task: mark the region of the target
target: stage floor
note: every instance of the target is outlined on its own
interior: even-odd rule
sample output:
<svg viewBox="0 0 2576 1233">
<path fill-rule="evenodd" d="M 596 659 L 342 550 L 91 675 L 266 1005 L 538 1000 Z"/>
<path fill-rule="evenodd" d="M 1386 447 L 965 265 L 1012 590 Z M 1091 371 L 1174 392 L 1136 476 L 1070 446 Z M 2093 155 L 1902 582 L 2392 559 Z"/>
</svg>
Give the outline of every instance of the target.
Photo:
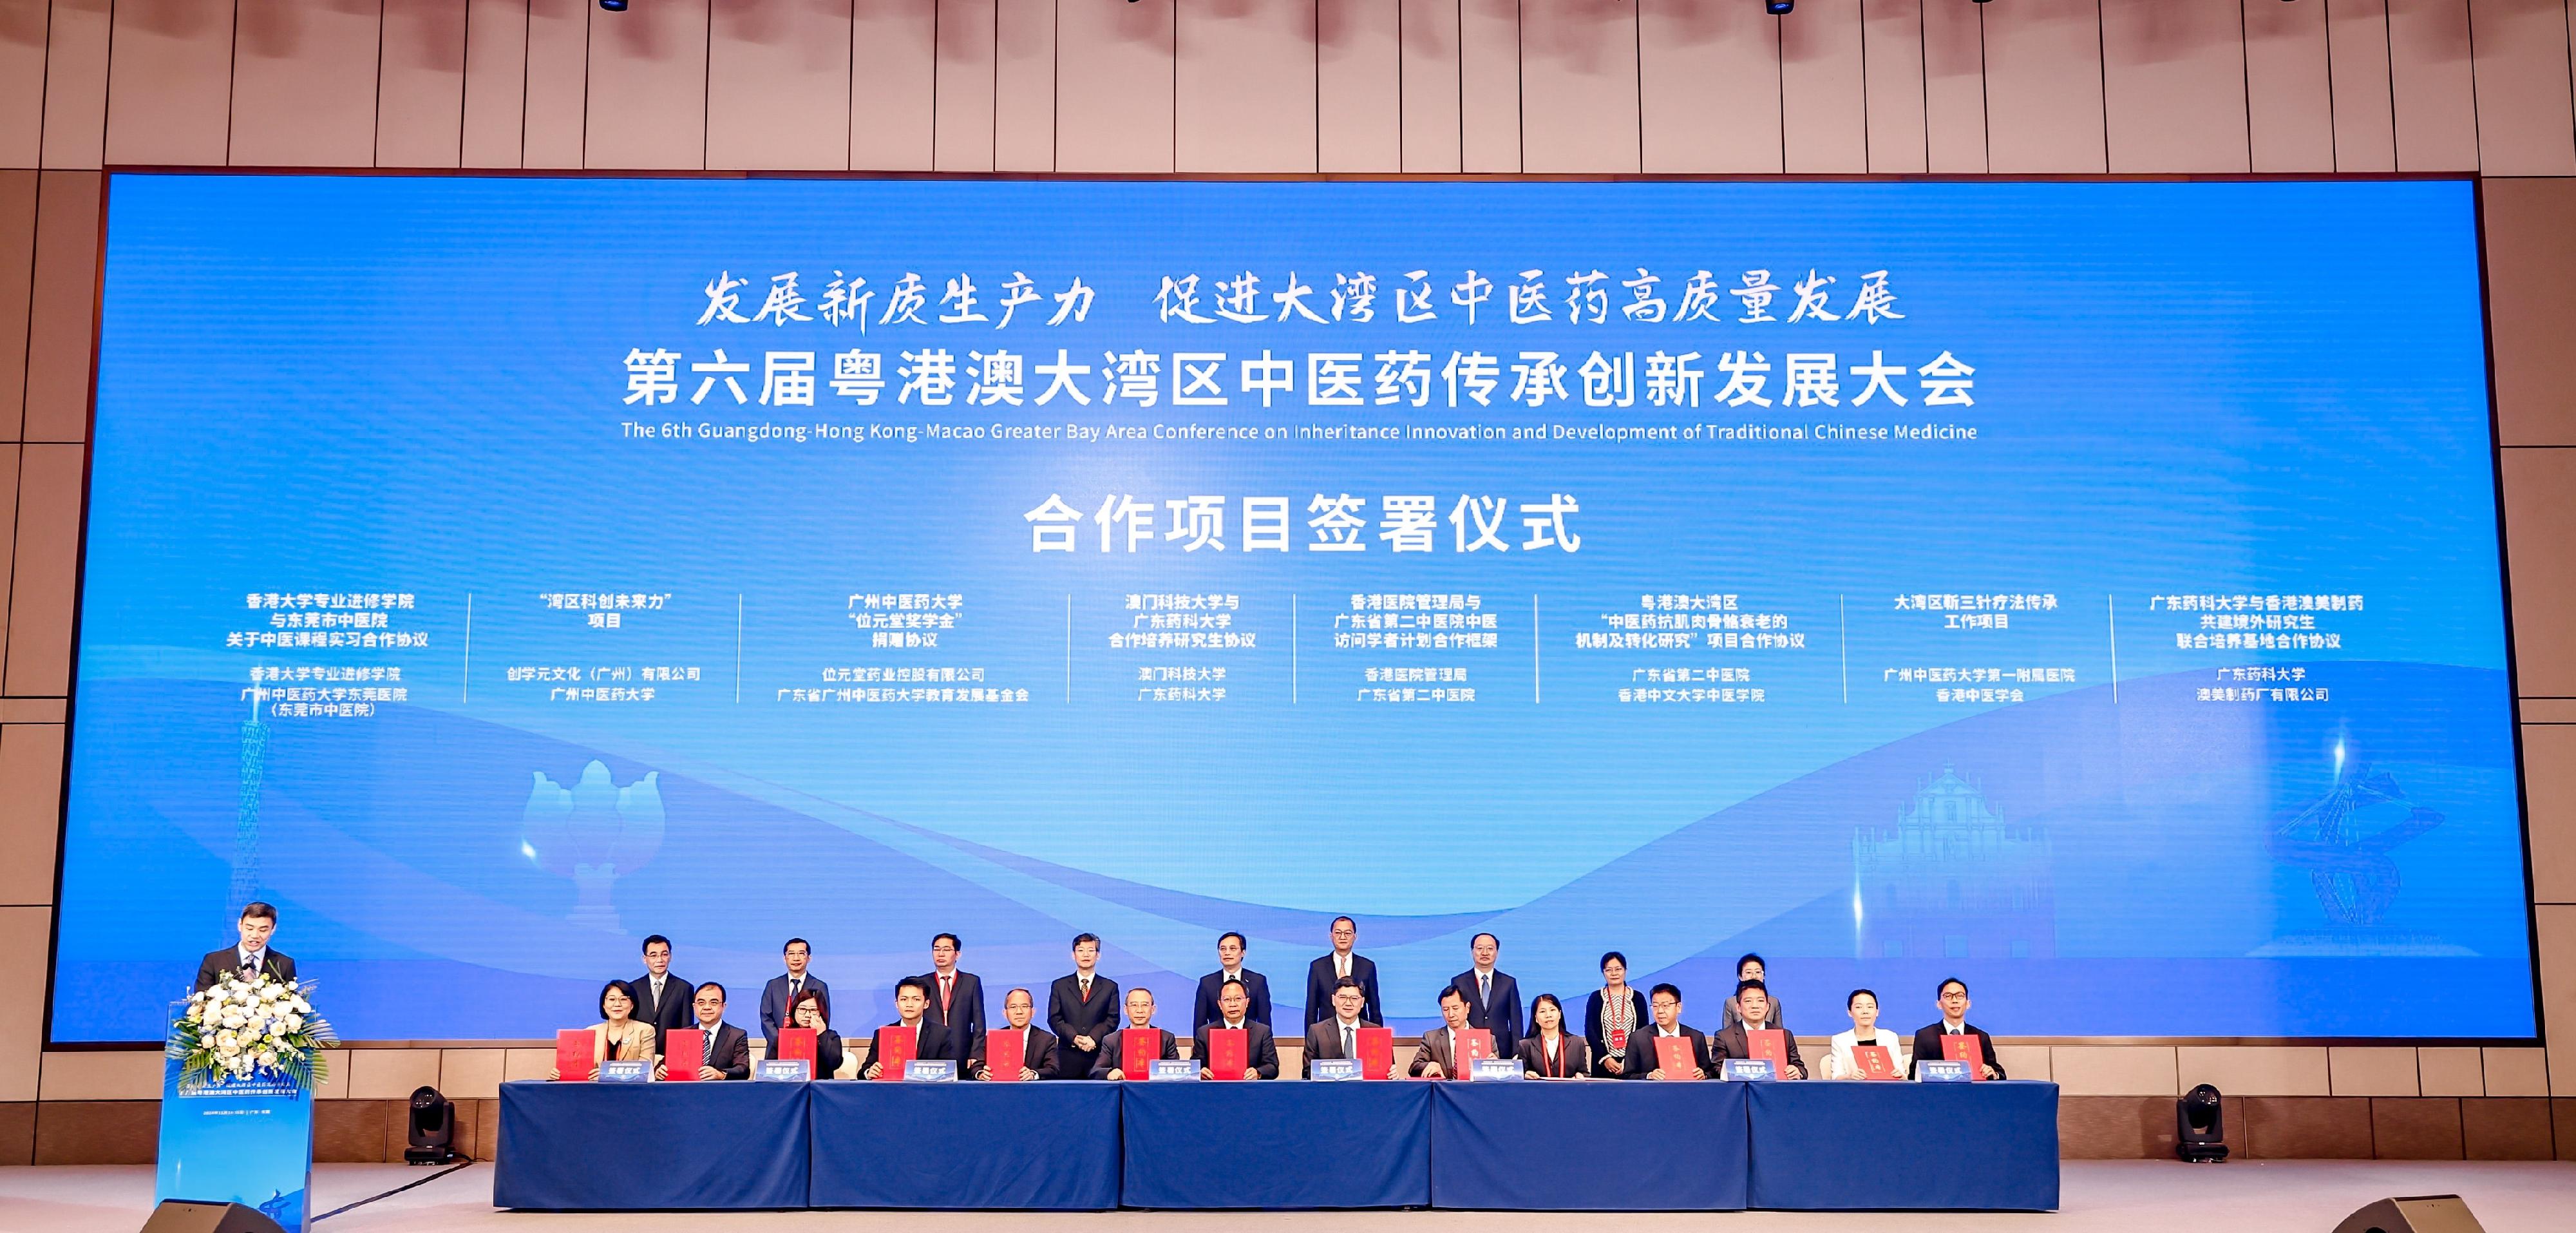
<svg viewBox="0 0 2576 1233">
<path fill-rule="evenodd" d="M 2229 1233 L 2328 1233 L 2341 1218 L 2371 1199 L 2390 1195 L 2461 1193 L 2489 1233 L 2535 1233 L 2565 1229 L 2576 1198 L 2576 1162 L 2537 1163 L 2345 1161 L 2259 1161 L 2210 1166 L 2128 1161 L 2069 1161 L 2063 1166 L 2064 1211 L 2052 1214 L 1720 1213 L 1655 1215 L 1659 1227 L 1747 1233 L 1752 1230 L 2046 1230 L 2050 1233 L 2129 1233 L 2158 1228 L 2222 1227 Z M 323 1233 L 410 1230 L 562 1230 L 841 1229 L 887 1228 L 975 1231 L 1181 1233 L 1369 1228 L 1469 1233 L 1566 1233 L 1570 1230 L 1632 1230 L 1639 1215 L 1481 1212 L 1151 1213 L 803 1212 L 776 1213 L 528 1214 L 490 1208 L 491 1169 L 479 1164 L 326 1220 Z M 147 1166 L 0 1167 L 0 1233 L 136 1233 L 149 1211 L 154 1172 Z M 316 1206 L 324 1212 L 430 1174 L 398 1165 L 324 1165 L 316 1168 Z"/>
</svg>

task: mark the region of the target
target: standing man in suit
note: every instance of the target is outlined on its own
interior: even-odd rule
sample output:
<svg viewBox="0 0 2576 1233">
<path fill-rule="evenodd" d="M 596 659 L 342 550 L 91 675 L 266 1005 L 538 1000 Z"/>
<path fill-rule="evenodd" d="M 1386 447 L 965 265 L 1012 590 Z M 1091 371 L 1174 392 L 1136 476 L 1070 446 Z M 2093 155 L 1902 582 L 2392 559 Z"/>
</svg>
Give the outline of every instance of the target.
<svg viewBox="0 0 2576 1233">
<path fill-rule="evenodd" d="M 1361 1015 L 1367 996 L 1357 978 L 1345 976 L 1332 988 L 1329 1003 L 1331 1014 L 1322 1021 L 1309 1025 L 1305 1033 L 1304 1066 L 1306 1077 L 1311 1078 L 1315 1060 L 1356 1059 L 1357 1029 L 1379 1026 Z"/>
<path fill-rule="evenodd" d="M 728 992 L 721 983 L 711 981 L 695 986 L 692 998 L 695 1021 L 690 1025 L 705 1033 L 703 1062 L 696 1077 L 702 1080 L 745 1080 L 750 1074 L 747 1032 L 723 1021 Z"/>
<path fill-rule="evenodd" d="M 886 1028 L 909 1028 L 915 1032 L 915 1058 L 923 1060 L 956 1059 L 961 1055 L 950 1048 L 951 1041 L 941 1026 L 928 1020 L 925 1013 L 930 998 L 919 977 L 908 977 L 897 983 L 895 998 L 898 1019 Z M 872 1045 L 871 1059 L 862 1072 L 862 1078 L 876 1079 L 883 1069 Z"/>
<path fill-rule="evenodd" d="M 1676 985 L 1660 983 L 1653 987 L 1649 999 L 1653 1028 L 1632 1033 L 1620 1078 L 1666 1080 L 1655 1041 L 1664 1038 L 1679 1037 L 1690 1041 L 1695 1073 L 1690 1078 L 1707 1079 L 1719 1069 L 1708 1039 L 1698 1030 L 1681 1023 L 1682 997 Z"/>
<path fill-rule="evenodd" d="M 1007 1029 L 1025 1033 L 1019 1080 L 1033 1081 L 1053 1076 L 1057 1068 L 1057 1037 L 1043 1030 L 1031 1026 L 1034 1009 L 1033 995 L 1026 988 L 1013 988 L 1006 993 L 1005 1010 Z M 991 1071 L 986 1054 L 987 1037 L 978 1037 L 971 1045 L 969 1069 L 972 1079 L 990 1079 Z"/>
<path fill-rule="evenodd" d="M 645 938 L 642 949 L 647 969 L 645 976 L 629 981 L 636 1003 L 632 1018 L 655 1026 L 657 1055 L 666 1051 L 663 1043 L 669 1029 L 687 1026 L 692 1014 L 693 988 L 690 983 L 670 974 L 673 947 L 669 939 L 658 933 Z"/>
<path fill-rule="evenodd" d="M 1437 1079 L 1456 1078 L 1458 1073 L 1458 1033 L 1470 1027 L 1466 995 L 1453 985 L 1442 989 L 1439 998 L 1439 1006 L 1444 1024 L 1424 1034 L 1420 1048 L 1411 1061 L 1408 1071 L 1411 1076 Z"/>
<path fill-rule="evenodd" d="M 1230 931 L 1220 936 L 1217 945 L 1220 969 L 1201 978 L 1194 1001 L 1192 1028 L 1194 1032 L 1218 1018 L 1221 1012 L 1220 999 L 1224 986 L 1229 983 L 1241 983 L 1248 997 L 1248 1015 L 1268 1029 L 1273 1021 L 1270 991 L 1266 976 L 1243 966 L 1246 948 L 1244 935 Z"/>
<path fill-rule="evenodd" d="M 1227 981 L 1219 994 L 1217 1016 L 1194 1030 L 1193 1057 L 1201 1061 L 1201 1078 L 1217 1078 L 1209 1067 L 1211 1031 L 1221 1029 L 1243 1030 L 1246 1034 L 1246 1056 L 1252 1079 L 1276 1079 L 1279 1071 L 1279 1060 L 1272 1029 L 1252 1012 L 1250 994 L 1242 981 Z"/>
<path fill-rule="evenodd" d="M 759 1017 L 770 1057 L 776 1057 L 779 1050 L 779 1034 L 783 1026 L 791 1026 L 792 1006 L 805 990 L 811 990 L 822 997 L 828 1009 L 830 995 L 827 983 L 809 974 L 810 944 L 803 938 L 790 938 L 782 949 L 786 973 L 769 979 L 764 989 L 759 1010 Z"/>
<path fill-rule="evenodd" d="M 1355 953 L 1356 925 L 1352 918 L 1340 915 L 1331 924 L 1332 951 L 1311 963 L 1306 984 L 1305 1021 L 1308 1026 L 1334 1017 L 1336 1009 L 1334 1000 L 1339 982 L 1345 979 L 1357 980 L 1363 995 L 1362 1017 L 1372 1024 L 1383 1022 L 1376 967 L 1372 961 Z"/>
<path fill-rule="evenodd" d="M 1100 1056 L 1100 1043 L 1115 1024 L 1120 989 L 1115 981 L 1095 973 L 1101 942 L 1094 933 L 1078 933 L 1071 948 L 1076 972 L 1056 979 L 1051 986 L 1048 1025 L 1058 1042 L 1056 1078 L 1088 1078 Z"/>
<path fill-rule="evenodd" d="M 1908 1065 L 1908 1078 L 1913 1077 L 1914 1068 L 1924 1060 L 1941 1060 L 1945 1058 L 1941 1037 L 1945 1035 L 1973 1035 L 1980 1040 L 1984 1079 L 2001 1080 L 2007 1077 L 2000 1064 L 1994 1043 L 1986 1031 L 1966 1022 L 1965 1017 L 1970 1005 L 1967 987 L 1961 979 L 1947 978 L 1938 987 L 1938 1002 L 1943 1019 L 1921 1029 L 1915 1034 L 1911 1059 Z"/>
<path fill-rule="evenodd" d="M 1469 1026 L 1490 1030 L 1498 1057 L 1514 1056 L 1523 1031 L 1522 1007 L 1514 978 L 1495 969 L 1500 940 L 1492 933 L 1478 933 L 1472 940 L 1473 967 L 1453 978 L 1452 985 L 1465 995 L 1469 1003 Z"/>
<path fill-rule="evenodd" d="M 942 1027 L 951 1041 L 958 1043 L 962 1053 L 968 1042 L 979 1042 L 987 1028 L 979 976 L 960 971 L 957 965 L 962 946 L 956 934 L 945 932 L 935 935 L 930 947 L 934 969 L 921 977 L 930 996 L 925 1017 Z"/>
<path fill-rule="evenodd" d="M 291 958 L 269 947 L 277 922 L 276 908 L 266 902 L 254 901 L 245 905 L 237 922 L 240 938 L 238 946 L 211 951 L 203 957 L 195 980 L 193 992 L 201 992 L 228 976 L 237 974 L 253 979 L 262 974 L 291 987 L 295 982 L 295 964 Z"/>
<path fill-rule="evenodd" d="M 1128 990 L 1125 1000 L 1128 1024 L 1104 1037 L 1090 1077 L 1114 1081 L 1147 1079 L 1149 1075 L 1128 1073 L 1124 1069 L 1124 1039 L 1132 1033 L 1150 1033 L 1157 1038 L 1156 1060 L 1174 1060 L 1178 1058 L 1176 1039 L 1171 1032 L 1152 1025 L 1156 999 L 1149 989 L 1140 987 Z"/>
<path fill-rule="evenodd" d="M 1768 996 L 1766 985 L 1761 980 L 1748 979 L 1739 981 L 1736 993 L 1729 1003 L 1741 1017 L 1724 1027 L 1711 1043 L 1711 1052 L 1718 1058 L 1752 1058 L 1748 1032 L 1760 1029 L 1776 1011 Z M 1785 1071 L 1778 1077 L 1789 1080 L 1804 1079 L 1806 1074 L 1794 1035 L 1788 1034 L 1784 1024 L 1773 1023 L 1774 1029 L 1782 1031 L 1785 1041 Z"/>
</svg>

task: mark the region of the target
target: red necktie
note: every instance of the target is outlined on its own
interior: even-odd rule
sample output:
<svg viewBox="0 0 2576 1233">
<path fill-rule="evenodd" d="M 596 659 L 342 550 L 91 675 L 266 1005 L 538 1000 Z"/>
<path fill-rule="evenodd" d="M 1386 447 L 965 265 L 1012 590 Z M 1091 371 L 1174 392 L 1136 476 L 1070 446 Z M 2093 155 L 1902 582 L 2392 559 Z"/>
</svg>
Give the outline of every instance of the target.
<svg viewBox="0 0 2576 1233">
<path fill-rule="evenodd" d="M 941 981 L 941 1003 L 943 1014 L 943 1021 L 949 1017 L 953 984 L 953 976 L 942 976 Z"/>
</svg>

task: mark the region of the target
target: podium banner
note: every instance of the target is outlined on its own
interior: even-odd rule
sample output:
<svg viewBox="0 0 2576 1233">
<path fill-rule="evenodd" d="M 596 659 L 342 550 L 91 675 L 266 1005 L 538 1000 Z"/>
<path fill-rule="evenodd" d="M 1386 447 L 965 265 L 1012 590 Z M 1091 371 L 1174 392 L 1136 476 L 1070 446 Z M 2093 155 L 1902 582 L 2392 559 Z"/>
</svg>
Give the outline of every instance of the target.
<svg viewBox="0 0 2576 1233">
<path fill-rule="evenodd" d="M 313 1097 L 285 1077 L 265 1073 L 246 1081 L 216 1081 L 191 1092 L 182 1092 L 182 1061 L 167 1058 L 162 1098 L 155 1201 L 237 1202 L 257 1209 L 291 1233 L 304 1233 L 311 1223 L 309 1201 L 314 1135 Z"/>
</svg>

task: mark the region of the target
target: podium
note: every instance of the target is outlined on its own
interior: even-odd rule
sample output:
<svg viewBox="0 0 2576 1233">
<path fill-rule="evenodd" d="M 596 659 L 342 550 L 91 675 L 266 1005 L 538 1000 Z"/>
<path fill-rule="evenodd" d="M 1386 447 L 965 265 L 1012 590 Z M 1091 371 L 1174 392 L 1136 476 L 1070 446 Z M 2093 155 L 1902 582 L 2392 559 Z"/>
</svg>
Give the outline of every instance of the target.
<svg viewBox="0 0 2576 1233">
<path fill-rule="evenodd" d="M 312 1215 L 309 1202 L 314 1136 L 313 1095 L 283 1076 L 261 1073 L 246 1081 L 214 1082 L 188 1094 L 181 1091 L 182 1061 L 168 1056 L 162 1096 L 155 1201 L 236 1202 L 262 1212 L 290 1233 L 308 1233 Z"/>
</svg>

